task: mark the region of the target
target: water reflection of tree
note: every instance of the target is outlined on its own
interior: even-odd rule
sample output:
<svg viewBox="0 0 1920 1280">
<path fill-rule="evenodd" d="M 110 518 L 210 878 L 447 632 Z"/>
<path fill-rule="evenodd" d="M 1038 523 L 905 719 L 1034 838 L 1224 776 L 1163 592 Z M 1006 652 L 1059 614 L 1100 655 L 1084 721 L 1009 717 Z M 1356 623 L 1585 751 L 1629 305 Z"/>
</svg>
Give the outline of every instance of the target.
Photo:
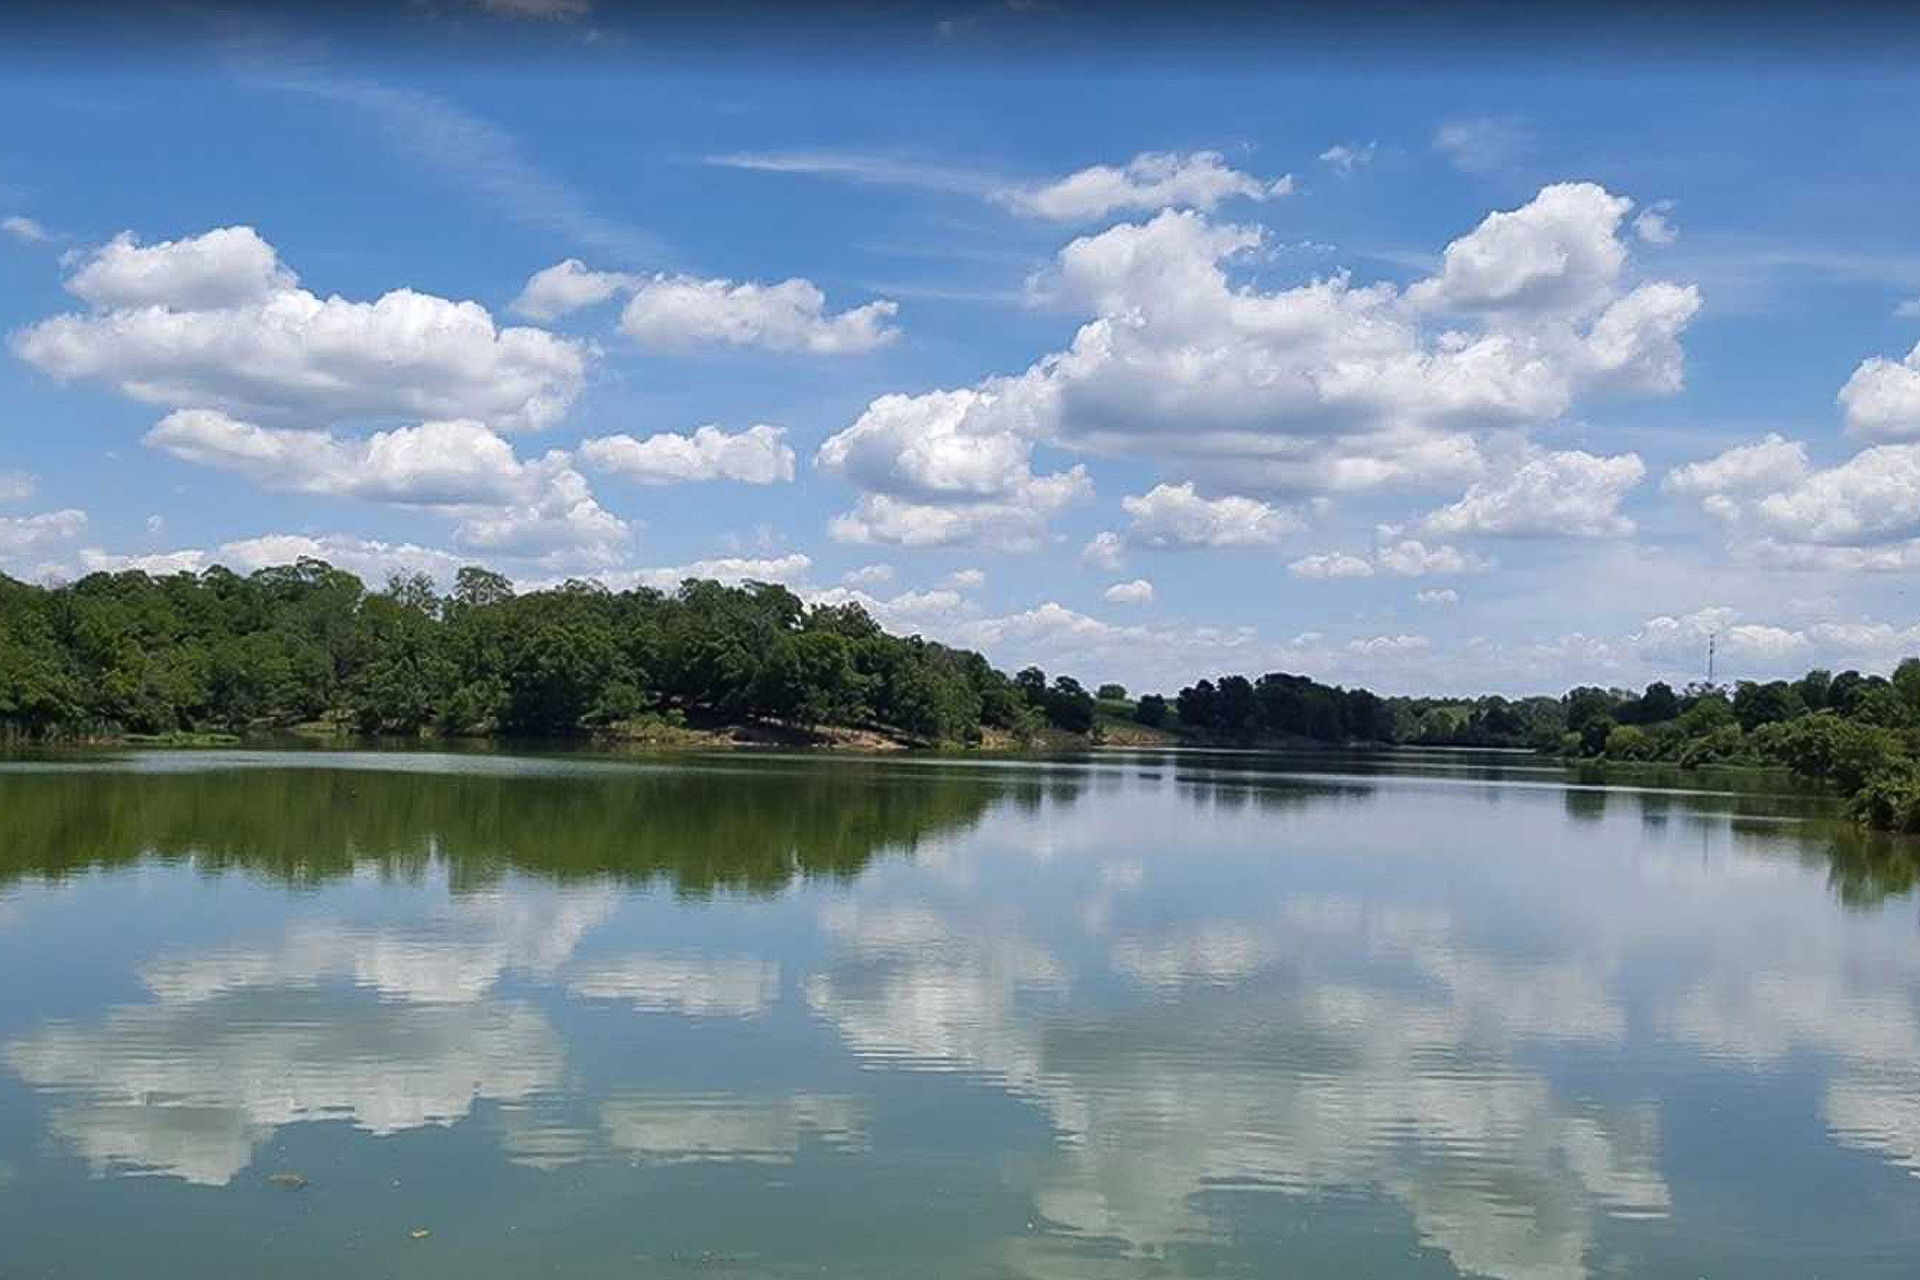
<svg viewBox="0 0 1920 1280">
<path fill-rule="evenodd" d="M 23 773 L 0 779 L 0 884 L 152 859 L 251 872 L 289 883 L 320 883 L 372 864 L 383 874 L 412 878 L 443 859 L 455 890 L 487 886 L 509 871 L 557 880 L 606 878 L 629 882 L 664 881 L 686 895 L 725 889 L 774 892 L 798 877 L 853 877 L 879 852 L 911 849 L 928 838 L 969 828 L 1022 784 L 978 769 L 893 769 L 867 761 L 841 760 L 783 768 L 621 771 L 526 776 L 306 768 L 168 773 Z M 1053 776 L 1044 784 L 1049 799 L 1071 803 L 1079 790 L 1071 777 Z"/>
<path fill-rule="evenodd" d="M 1563 804 L 1566 815 L 1571 819 L 1584 822 L 1597 822 L 1605 817 L 1609 796 L 1607 791 L 1600 788 L 1580 786 L 1570 786 L 1563 791 Z"/>
<path fill-rule="evenodd" d="M 1834 895 L 1847 907 L 1866 909 L 1876 908 L 1892 898 L 1909 896 L 1920 884 L 1920 839 L 1872 831 L 1830 815 L 1823 816 L 1817 799 L 1795 796 L 1788 808 L 1810 812 L 1812 816 L 1727 812 L 1728 797 L 1649 789 L 1634 792 L 1645 828 L 1662 831 L 1678 820 L 1692 825 L 1703 842 L 1722 826 L 1742 853 L 1763 857 L 1790 858 L 1810 867 L 1825 866 Z"/>
<path fill-rule="evenodd" d="M 1909 896 L 1920 881 L 1920 839 L 1868 831 L 1850 824 L 1836 823 L 1827 831 L 1823 849 L 1829 869 L 1829 882 L 1840 901 L 1851 908 L 1876 908 L 1891 898 Z"/>
<path fill-rule="evenodd" d="M 1203 757 L 1173 760 L 1173 780 L 1183 798 L 1191 804 L 1235 812 L 1252 806 L 1268 813 L 1339 801 L 1354 801 L 1372 796 L 1376 789 L 1369 784 L 1314 777 L 1300 772 L 1274 773 L 1276 757 L 1265 755 L 1256 757 Z"/>
</svg>

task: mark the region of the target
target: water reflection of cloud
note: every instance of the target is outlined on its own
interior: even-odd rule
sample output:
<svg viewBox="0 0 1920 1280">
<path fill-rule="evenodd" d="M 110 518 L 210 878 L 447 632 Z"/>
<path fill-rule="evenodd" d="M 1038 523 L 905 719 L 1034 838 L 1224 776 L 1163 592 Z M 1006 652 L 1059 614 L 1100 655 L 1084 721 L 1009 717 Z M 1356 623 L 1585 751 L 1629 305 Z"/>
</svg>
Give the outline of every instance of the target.
<svg viewBox="0 0 1920 1280">
<path fill-rule="evenodd" d="M 604 1102 L 599 1111 L 608 1143 L 614 1148 L 653 1161 L 673 1163 L 697 1160 L 785 1163 L 792 1161 L 807 1136 L 839 1149 L 863 1149 L 867 1141 L 864 1115 L 857 1101 L 844 1097 L 803 1093 L 758 1097 L 749 1095 L 648 1093 L 617 1096 Z"/>
<path fill-rule="evenodd" d="M 308 921 L 270 938 L 160 956 L 140 971 L 156 1002 L 111 1008 L 96 1024 L 55 1023 L 14 1038 L 0 1053 L 25 1082 L 54 1095 L 51 1129 L 99 1171 L 142 1172 L 224 1184 L 251 1162 L 253 1149 L 279 1126 L 301 1121 L 340 1119 L 375 1135 L 454 1122 L 469 1114 L 476 1099 L 519 1100 L 561 1084 L 564 1054 L 546 1016 L 527 1003 L 501 999 L 494 989 L 509 970 L 550 976 L 566 962 L 585 933 L 608 916 L 615 899 L 604 890 L 524 890 L 467 894 L 441 902 L 418 919 L 377 923 Z"/>
<path fill-rule="evenodd" d="M 777 1001 L 782 971 L 778 963 L 746 955 L 725 955 L 693 952 L 673 953 L 636 953 L 571 968 L 566 982 L 570 991 L 585 998 L 623 1000 L 644 1011 L 672 1011 L 697 1016 L 747 1017 L 764 1013 Z"/>
<path fill-rule="evenodd" d="M 690 1091 L 682 1089 L 619 1088 L 588 1110 L 558 1095 L 538 1095 L 501 1107 L 502 1144 L 510 1161 L 547 1170 L 609 1155 L 651 1164 L 702 1162 L 790 1164 L 809 1140 L 840 1151 L 864 1151 L 868 1144 L 866 1111 L 860 1100 L 844 1095 L 803 1091 Z"/>
<path fill-rule="evenodd" d="M 1671 1001 L 1664 1016 L 1670 1034 L 1707 1053 L 1754 1071 L 1778 1069 L 1797 1051 L 1821 1055 L 1831 1063 L 1823 1092 L 1822 1117 L 1837 1141 L 1920 1176 L 1920 959 L 1906 948 L 1883 949 L 1855 930 L 1804 928 L 1793 934 L 1791 947 L 1749 956 L 1751 970 L 1718 964 Z"/>
<path fill-rule="evenodd" d="M 563 1058 L 551 1027 L 537 1009 L 503 1001 L 418 1006 L 367 1000 L 343 1004 L 306 991 L 263 990 L 187 1003 L 121 1007 L 94 1026 L 53 1025 L 21 1036 L 4 1047 L 6 1062 L 29 1084 L 58 1093 L 51 1127 L 98 1171 L 134 1171 L 173 1175 L 197 1183 L 224 1184 L 251 1162 L 253 1149 L 276 1127 L 299 1121 L 341 1119 L 375 1135 L 454 1122 L 467 1114 L 478 1097 L 519 1098 L 559 1084 Z"/>
<path fill-rule="evenodd" d="M 495 891 L 462 895 L 422 920 L 365 925 L 326 921 L 294 926 L 277 939 L 236 943 L 182 955 L 164 956 L 143 968 L 143 982 L 164 1002 L 189 1002 L 248 988 L 306 986 L 342 981 L 373 989 L 389 999 L 429 1002 L 466 1002 L 483 998 L 509 969 L 540 977 L 550 975 L 571 956 L 583 936 L 607 917 L 617 900 L 611 890 Z"/>
<path fill-rule="evenodd" d="M 1651 1104 L 1574 1105 L 1522 1062 L 1530 1045 L 1617 1045 L 1625 1035 L 1624 1014 L 1595 973 L 1565 956 L 1524 963 L 1476 953 L 1445 910 L 1373 905 L 1360 898 L 1283 899 L 1265 915 L 1195 923 L 1186 912 L 1157 920 L 1149 910 L 1117 930 L 1097 962 L 1076 963 L 1049 942 L 1046 913 L 1024 919 L 1017 898 L 1037 890 L 1028 879 L 999 889 L 1013 898 L 938 910 L 901 899 L 839 903 L 821 921 L 842 951 L 806 984 L 809 1001 L 870 1064 L 930 1066 L 990 1077 L 1043 1107 L 1060 1138 L 1061 1161 L 1037 1195 L 1039 1214 L 1076 1237 L 1119 1242 L 1143 1261 L 1207 1229 L 1195 1199 L 1207 1188 L 1232 1186 L 1308 1195 L 1357 1188 L 1388 1194 L 1407 1206 L 1422 1242 L 1445 1251 L 1459 1268 L 1516 1280 L 1583 1278 L 1596 1215 L 1664 1215 L 1670 1200 L 1658 1163 L 1658 1117 Z M 1061 1014 L 1078 981 L 1117 976 L 1149 997 L 1096 1017 Z M 1030 1274 L 1068 1274 L 1053 1241 L 1017 1242 L 1008 1262 Z"/>
<path fill-rule="evenodd" d="M 855 1052 L 875 1062 L 926 1069 L 978 1071 L 1017 1086 L 1036 1082 L 1040 1068 L 1038 1045 L 1016 1007 L 1024 990 L 1059 989 L 1065 977 L 1050 952 L 1019 936 L 990 930 L 973 936 L 957 930 L 952 916 L 917 907 L 863 906 L 856 900 L 831 905 L 822 912 L 822 927 L 852 952 L 848 962 L 809 976 L 804 987 L 809 1006 L 830 1020 Z"/>
</svg>

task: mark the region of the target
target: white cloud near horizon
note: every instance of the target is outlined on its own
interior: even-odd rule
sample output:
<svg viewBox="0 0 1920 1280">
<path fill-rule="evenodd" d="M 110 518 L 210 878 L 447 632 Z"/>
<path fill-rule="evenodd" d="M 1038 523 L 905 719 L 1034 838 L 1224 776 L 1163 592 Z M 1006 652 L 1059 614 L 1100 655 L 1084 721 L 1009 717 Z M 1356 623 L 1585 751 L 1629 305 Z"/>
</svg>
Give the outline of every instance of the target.
<svg viewBox="0 0 1920 1280">
<path fill-rule="evenodd" d="M 628 524 L 598 505 L 565 451 L 554 450 L 536 459 L 520 460 L 510 443 L 480 423 L 468 420 L 432 421 L 352 439 L 326 432 L 264 427 L 209 410 L 181 410 L 166 417 L 145 436 L 147 445 L 194 464 L 236 473 L 265 489 L 439 510 L 458 519 L 456 538 L 463 546 L 517 556 L 573 552 L 599 561 L 611 556 L 630 534 Z"/>
<path fill-rule="evenodd" d="M 1485 573 L 1496 566 L 1491 559 L 1444 544 L 1429 544 L 1419 539 L 1401 538 L 1384 530 L 1377 546 L 1365 554 L 1340 551 L 1310 555 L 1290 562 L 1287 567 L 1293 576 L 1314 579 L 1369 578 L 1379 575 L 1412 577 Z"/>
<path fill-rule="evenodd" d="M 1737 558 L 1773 567 L 1844 574 L 1908 572 L 1920 567 L 1920 442 L 1870 445 L 1834 467 L 1814 468 L 1806 444 L 1772 432 L 1759 441 L 1730 448 L 1715 457 L 1675 468 L 1664 483 L 1671 492 L 1697 498 L 1704 510 L 1724 523 L 1730 549 Z"/>
</svg>

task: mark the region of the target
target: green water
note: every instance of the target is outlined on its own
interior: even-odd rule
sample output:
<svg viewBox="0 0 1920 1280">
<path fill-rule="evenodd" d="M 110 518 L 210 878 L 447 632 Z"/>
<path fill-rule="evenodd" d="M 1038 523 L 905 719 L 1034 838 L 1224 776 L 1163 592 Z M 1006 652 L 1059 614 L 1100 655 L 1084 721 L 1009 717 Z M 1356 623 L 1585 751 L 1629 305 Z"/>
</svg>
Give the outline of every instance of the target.
<svg viewBox="0 0 1920 1280">
<path fill-rule="evenodd" d="M 1434 752 L 1319 758 L 1152 751 L 1048 762 L 723 756 L 660 763 L 577 756 L 208 751 L 0 761 L 0 1276 L 147 1277 L 1371 1277 L 1911 1277 L 1920 1273 L 1920 949 L 1907 855 L 1835 827 L 1819 802 L 1697 777 L 1673 787 L 1606 787 L 1523 756 Z"/>
</svg>

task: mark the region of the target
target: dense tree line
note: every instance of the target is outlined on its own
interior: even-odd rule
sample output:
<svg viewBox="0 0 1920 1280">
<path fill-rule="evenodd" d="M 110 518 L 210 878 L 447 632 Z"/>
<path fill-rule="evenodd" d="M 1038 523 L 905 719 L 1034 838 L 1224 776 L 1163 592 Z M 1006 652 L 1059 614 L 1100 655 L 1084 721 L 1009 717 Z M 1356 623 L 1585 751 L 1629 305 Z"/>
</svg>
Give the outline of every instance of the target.
<svg viewBox="0 0 1920 1280">
<path fill-rule="evenodd" d="M 989 730 L 1025 741 L 1044 730 L 1095 736 L 1120 718 L 1192 741 L 1522 746 L 1605 760 L 1778 765 L 1837 788 L 1870 825 L 1920 832 L 1920 659 L 1905 660 L 1890 676 L 1815 670 L 1798 679 L 1676 689 L 1657 681 L 1638 693 L 1583 685 L 1558 698 L 1385 698 L 1287 673 L 1202 679 L 1169 698 L 1102 684 L 1097 698 L 1076 680 L 1030 667 L 1009 678 L 973 652 L 886 633 L 858 605 L 809 605 L 781 585 L 690 580 L 671 593 L 645 588 L 616 592 L 588 580 L 521 594 L 500 574 L 465 567 L 444 596 L 425 575 L 395 577 L 379 592 L 322 561 L 308 559 L 243 575 L 221 568 L 156 577 L 136 571 L 92 574 L 66 586 L 39 587 L 0 576 L 0 736 L 61 737 L 227 732 L 319 722 L 362 733 L 553 736 L 626 730 L 652 721 L 870 727 L 923 743 L 978 743 Z"/>
<path fill-rule="evenodd" d="M 928 742 L 974 743 L 989 729 L 1025 738 L 1050 723 L 1077 730 L 1090 726 L 1092 700 L 1070 679 L 1014 682 L 973 652 L 886 633 L 858 605 L 807 605 L 784 586 L 690 580 L 671 593 L 644 588 L 616 592 L 589 581 L 520 594 L 501 576 L 477 567 L 462 569 L 444 597 L 425 576 L 395 577 L 382 592 L 319 560 L 307 559 L 243 576 L 221 568 L 154 578 L 139 572 L 93 574 L 60 588 L 32 586 L 0 576 L 0 732 L 29 736 L 203 733 L 326 721 L 365 734 L 568 735 L 667 714 L 715 724 L 763 720 L 798 726 L 865 726 Z"/>
<path fill-rule="evenodd" d="M 1182 688 L 1170 708 L 1163 697 L 1145 696 L 1136 704 L 1135 719 L 1154 728 L 1174 724 L 1186 732 L 1224 741 L 1253 741 L 1300 738 L 1327 743 L 1383 743 L 1395 741 L 1393 719 L 1387 702 L 1367 690 L 1324 685 L 1305 676 L 1274 672 L 1252 679 L 1242 675 L 1226 675 Z"/>
<path fill-rule="evenodd" d="M 1557 747 L 1567 721 L 1563 700 L 1546 695 L 1512 700 L 1495 694 L 1472 699 L 1446 698 L 1394 698 L 1390 703 L 1394 718 L 1394 741 L 1417 745 L 1521 748 Z"/>
<path fill-rule="evenodd" d="M 1254 743 L 1304 739 L 1320 742 L 1532 748 L 1574 757 L 1696 766 L 1714 764 L 1775 766 L 1835 788 L 1864 823 L 1884 829 L 1920 833 L 1920 659 L 1907 659 L 1890 676 L 1815 670 L 1794 681 L 1739 682 L 1730 688 L 1697 684 L 1680 691 L 1656 681 L 1638 693 L 1595 686 L 1578 686 L 1560 697 L 1380 698 L 1365 690 L 1328 686 L 1298 675 L 1225 676 L 1184 687 L 1173 701 L 1147 694 L 1132 705 L 1136 722 L 1202 740 Z"/>
<path fill-rule="evenodd" d="M 1827 784 L 1846 797 L 1854 814 L 1868 825 L 1889 830 L 1920 833 L 1920 658 L 1902 661 L 1890 676 L 1814 669 L 1795 681 L 1740 681 L 1730 689 L 1699 684 L 1679 693 L 1658 682 L 1637 695 L 1594 687 L 1575 688 L 1563 700 L 1567 721 L 1558 746 L 1567 754 L 1626 761 L 1670 761 L 1681 765 L 1738 764 L 1783 766 L 1801 777 Z"/>
<path fill-rule="evenodd" d="M 1172 701 L 1158 694 L 1143 695 L 1133 706 L 1133 720 L 1150 728 L 1164 728 L 1181 735 L 1225 742 L 1257 743 L 1296 740 L 1349 745 L 1439 745 L 1497 747 L 1557 747 L 1566 719 L 1560 699 L 1542 697 L 1514 700 L 1494 695 L 1477 699 L 1382 697 L 1366 689 L 1327 685 L 1301 675 L 1274 672 L 1253 679 L 1240 675 L 1225 675 L 1182 688 Z"/>
</svg>

